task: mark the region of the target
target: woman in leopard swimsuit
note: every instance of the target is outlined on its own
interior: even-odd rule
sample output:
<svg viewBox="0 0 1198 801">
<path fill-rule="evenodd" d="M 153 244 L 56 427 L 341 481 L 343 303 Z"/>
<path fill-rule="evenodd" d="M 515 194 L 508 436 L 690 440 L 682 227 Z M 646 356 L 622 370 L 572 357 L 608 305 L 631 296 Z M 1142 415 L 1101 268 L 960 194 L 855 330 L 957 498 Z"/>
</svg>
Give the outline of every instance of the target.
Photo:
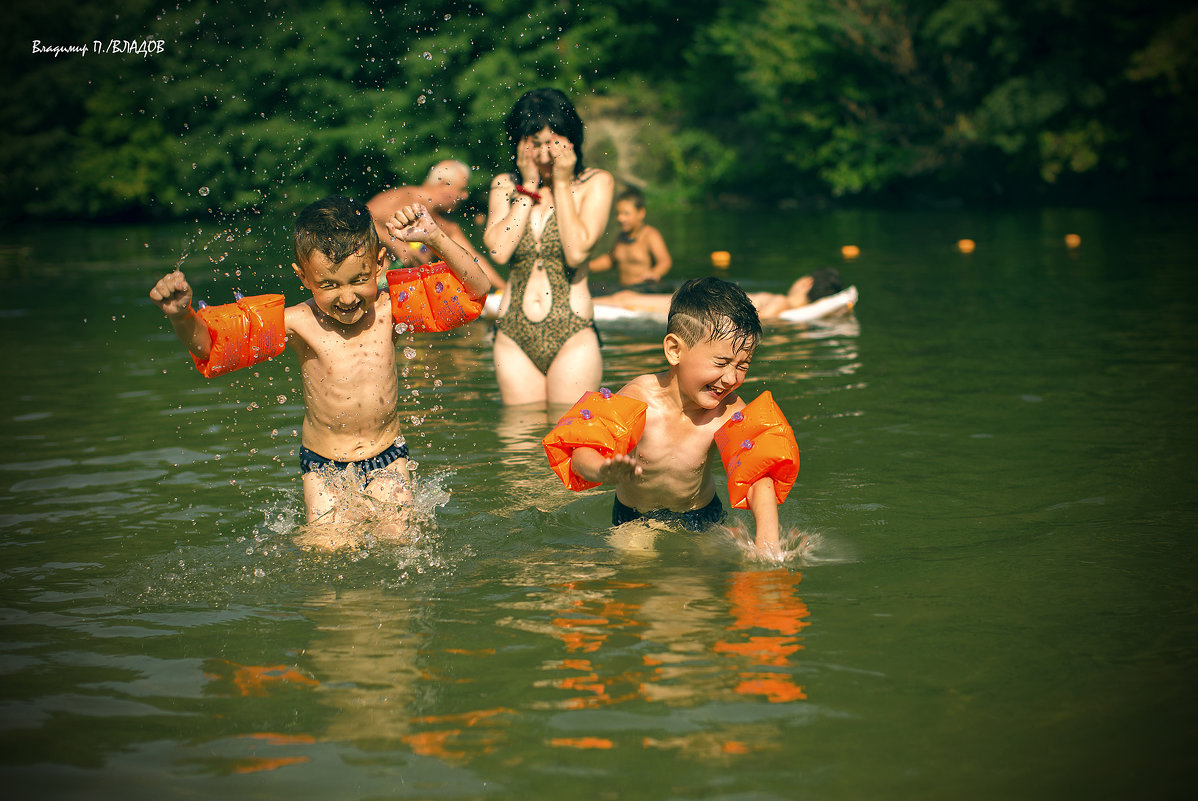
<svg viewBox="0 0 1198 801">
<path fill-rule="evenodd" d="M 614 183 L 608 171 L 584 168 L 582 157 L 583 125 L 568 97 L 556 89 L 537 89 L 523 95 L 505 119 L 518 172 L 500 174 L 491 183 L 488 220 L 484 240 L 495 262 L 510 265 L 509 284 L 500 307 L 494 346 L 494 361 L 502 400 L 505 405 L 545 404 L 570 405 L 587 390 L 597 389 L 603 370 L 587 281 L 589 253 L 607 225 Z"/>
</svg>

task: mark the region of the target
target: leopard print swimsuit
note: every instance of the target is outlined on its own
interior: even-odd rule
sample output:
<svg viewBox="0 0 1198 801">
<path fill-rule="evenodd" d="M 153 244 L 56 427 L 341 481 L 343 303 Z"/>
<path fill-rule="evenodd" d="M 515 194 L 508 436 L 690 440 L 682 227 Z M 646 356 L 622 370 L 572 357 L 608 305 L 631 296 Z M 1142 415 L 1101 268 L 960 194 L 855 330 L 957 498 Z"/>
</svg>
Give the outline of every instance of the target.
<svg viewBox="0 0 1198 801">
<path fill-rule="evenodd" d="M 576 333 L 593 325 L 593 320 L 584 318 L 575 313 L 570 304 L 570 284 L 577 270 L 566 265 L 555 213 L 548 218 L 539 243 L 535 241 L 530 225 L 526 227 L 510 261 L 510 281 L 508 289 L 511 299 L 507 311 L 496 323 L 497 328 L 514 340 L 542 373 L 547 373 L 551 363 L 566 341 Z M 551 291 L 550 311 L 542 321 L 531 321 L 522 309 L 529 276 L 538 265 L 545 267 Z"/>
</svg>

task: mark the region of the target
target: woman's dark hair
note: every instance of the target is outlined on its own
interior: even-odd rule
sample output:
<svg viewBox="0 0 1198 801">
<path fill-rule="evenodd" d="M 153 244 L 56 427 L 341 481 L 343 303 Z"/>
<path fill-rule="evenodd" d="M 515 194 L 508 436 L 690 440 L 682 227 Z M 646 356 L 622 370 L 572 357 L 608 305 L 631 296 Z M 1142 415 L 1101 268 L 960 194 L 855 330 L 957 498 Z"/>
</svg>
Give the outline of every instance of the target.
<svg viewBox="0 0 1198 801">
<path fill-rule="evenodd" d="M 551 88 L 539 88 L 525 93 L 516 103 L 506 117 L 505 126 L 514 162 L 517 158 L 519 144 L 522 139 L 534 136 L 546 127 L 572 143 L 576 157 L 574 171 L 576 176 L 581 174 L 584 169 L 582 147 L 584 135 L 584 126 L 575 108 L 567 96 L 559 90 Z"/>
</svg>

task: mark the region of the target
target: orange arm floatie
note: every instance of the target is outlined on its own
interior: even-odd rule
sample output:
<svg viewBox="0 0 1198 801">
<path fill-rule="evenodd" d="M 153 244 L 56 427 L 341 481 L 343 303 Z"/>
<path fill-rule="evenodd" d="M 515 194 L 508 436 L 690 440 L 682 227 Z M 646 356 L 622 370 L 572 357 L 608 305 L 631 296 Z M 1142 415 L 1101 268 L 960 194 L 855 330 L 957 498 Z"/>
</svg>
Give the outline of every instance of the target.
<svg viewBox="0 0 1198 801">
<path fill-rule="evenodd" d="M 596 392 L 588 392 L 561 418 L 556 426 L 543 440 L 543 445 L 551 467 L 569 489 L 576 491 L 598 486 L 597 482 L 588 482 L 571 470 L 572 453 L 577 446 L 593 448 L 607 458 L 615 454 L 626 454 L 635 447 L 644 430 L 647 405 L 643 402 L 629 397 L 612 394 L 607 388 Z"/>
<path fill-rule="evenodd" d="M 212 342 L 208 359 L 201 359 L 192 354 L 197 370 L 206 377 L 210 378 L 261 362 L 280 354 L 286 346 L 286 328 L 284 320 L 284 296 L 279 294 L 268 294 L 237 299 L 235 303 L 203 307 L 195 313 L 208 329 Z"/>
<path fill-rule="evenodd" d="M 481 314 L 485 299 L 473 299 L 455 274 L 442 261 L 420 266 L 389 270 L 386 274 L 392 306 L 393 322 L 418 331 L 446 331 L 473 320 Z"/>
<path fill-rule="evenodd" d="M 715 433 L 714 439 L 727 473 L 730 502 L 734 508 L 748 508 L 747 492 L 755 482 L 767 476 L 773 479 L 777 503 L 782 503 L 796 480 L 799 469 L 799 453 L 792 429 L 770 393 L 766 391 L 740 411 Z"/>
</svg>

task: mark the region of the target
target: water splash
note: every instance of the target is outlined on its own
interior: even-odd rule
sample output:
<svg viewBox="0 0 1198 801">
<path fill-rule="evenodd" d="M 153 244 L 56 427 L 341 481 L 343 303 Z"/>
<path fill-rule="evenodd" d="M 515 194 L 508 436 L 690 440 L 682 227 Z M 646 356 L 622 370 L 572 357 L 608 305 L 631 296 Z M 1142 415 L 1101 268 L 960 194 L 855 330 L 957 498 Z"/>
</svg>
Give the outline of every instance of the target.
<svg viewBox="0 0 1198 801">
<path fill-rule="evenodd" d="M 184 246 L 181 254 L 175 264 L 174 269 L 179 270 L 187 259 L 191 254 L 196 243 L 203 234 L 202 229 L 199 229 Z M 207 241 L 199 250 L 204 251 L 221 238 L 224 233 L 223 231 L 218 233 Z"/>
<path fill-rule="evenodd" d="M 415 545 L 435 528 L 435 510 L 449 501 L 450 493 L 443 487 L 450 471 L 439 471 L 426 478 L 417 476 L 415 462 L 408 460 L 412 478 L 391 477 L 384 472 L 371 475 L 371 486 L 374 496 L 363 491 L 362 477 L 355 468 L 342 471 L 331 466 L 321 469 L 327 490 L 332 496 L 332 510 L 319 520 L 301 527 L 294 532 L 294 542 L 304 548 L 316 550 L 342 550 L 366 552 L 379 545 Z M 379 499 L 378 494 L 403 499 L 391 502 Z"/>
<path fill-rule="evenodd" d="M 224 531 L 218 530 L 229 521 L 218 521 L 209 543 L 195 545 L 196 534 L 166 550 L 137 561 L 108 588 L 116 600 L 138 606 L 157 605 L 223 608 L 238 604 L 260 605 L 285 602 L 285 598 L 305 598 L 318 591 L 326 591 L 330 583 L 340 586 L 402 586 L 420 577 L 434 578 L 451 573 L 458 550 L 443 555 L 435 517 L 436 509 L 447 504 L 451 494 L 446 488 L 453 471 L 446 469 L 411 479 L 410 501 L 402 507 L 366 499 L 359 487 L 346 485 L 339 502 L 367 509 L 372 516 L 350 522 L 312 525 L 305 522 L 302 492 L 297 486 L 271 488 L 267 499 Z M 316 531 L 323 537 L 323 543 L 309 544 Z M 402 520 L 402 537 L 392 536 Z M 339 547 L 327 547 L 334 537 Z"/>
<path fill-rule="evenodd" d="M 843 545 L 817 531 L 804 531 L 793 528 L 781 532 L 778 552 L 763 553 L 757 549 L 747 530 L 739 526 L 734 526 L 725 530 L 728 538 L 747 561 L 801 567 L 850 562 L 854 560 Z"/>
</svg>

